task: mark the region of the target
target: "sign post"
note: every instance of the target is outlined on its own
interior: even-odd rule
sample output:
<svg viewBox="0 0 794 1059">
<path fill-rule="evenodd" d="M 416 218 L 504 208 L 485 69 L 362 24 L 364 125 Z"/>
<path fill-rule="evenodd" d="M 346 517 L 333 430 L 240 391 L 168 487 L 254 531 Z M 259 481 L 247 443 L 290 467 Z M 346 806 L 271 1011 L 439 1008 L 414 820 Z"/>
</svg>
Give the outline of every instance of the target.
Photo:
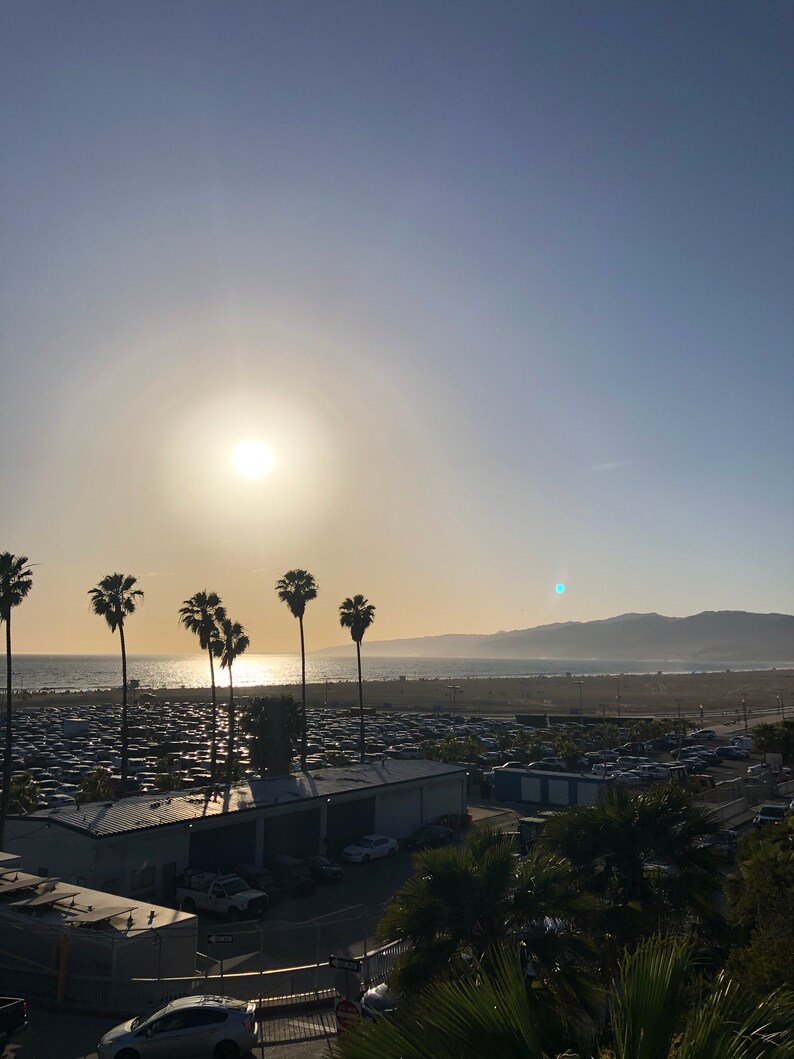
<svg viewBox="0 0 794 1059">
<path fill-rule="evenodd" d="M 355 973 L 360 973 L 363 963 L 363 959 L 358 959 L 333 956 L 329 956 L 329 967 L 339 970 L 347 971 Z"/>
<path fill-rule="evenodd" d="M 361 1017 L 360 1007 L 358 1003 L 350 999 L 339 998 L 336 1003 L 335 1008 L 336 1025 L 338 1034 L 342 1034 L 356 1024 Z"/>
</svg>

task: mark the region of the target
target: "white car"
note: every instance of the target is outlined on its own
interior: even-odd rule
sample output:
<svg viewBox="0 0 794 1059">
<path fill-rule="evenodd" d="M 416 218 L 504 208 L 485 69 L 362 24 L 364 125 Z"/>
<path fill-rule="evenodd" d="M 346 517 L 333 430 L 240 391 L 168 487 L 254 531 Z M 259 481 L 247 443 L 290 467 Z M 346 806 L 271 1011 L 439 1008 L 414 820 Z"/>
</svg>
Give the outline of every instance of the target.
<svg viewBox="0 0 794 1059">
<path fill-rule="evenodd" d="M 373 859 L 392 856 L 397 852 L 398 844 L 395 839 L 383 835 L 371 834 L 362 837 L 346 847 L 343 851 L 342 856 L 344 860 L 353 863 L 366 863 Z"/>
<path fill-rule="evenodd" d="M 143 1059 L 170 1059 L 177 1056 L 212 1056 L 221 1058 L 244 1055 L 257 1044 L 254 1003 L 223 997 L 198 996 L 179 998 L 153 1014 L 129 1020 L 117 1026 L 102 1037 L 97 1048 L 98 1059 L 129 1059 L 134 1056 Z"/>
</svg>

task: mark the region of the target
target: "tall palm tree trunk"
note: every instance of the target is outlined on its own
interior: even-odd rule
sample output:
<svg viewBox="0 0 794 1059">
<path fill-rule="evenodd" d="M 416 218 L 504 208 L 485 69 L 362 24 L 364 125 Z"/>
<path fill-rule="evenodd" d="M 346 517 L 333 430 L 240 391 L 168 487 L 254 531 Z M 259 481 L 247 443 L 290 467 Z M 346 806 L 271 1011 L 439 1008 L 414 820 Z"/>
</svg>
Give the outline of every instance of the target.
<svg viewBox="0 0 794 1059">
<path fill-rule="evenodd" d="M 3 847 L 5 822 L 9 811 L 12 768 L 12 665 L 11 642 L 11 617 L 9 608 L 6 623 L 6 725 L 3 766 L 2 789 L 2 794 L 0 802 L 0 851 Z"/>
<path fill-rule="evenodd" d="M 119 627 L 122 663 L 122 714 L 121 737 L 121 772 L 120 795 L 123 798 L 126 794 L 128 771 L 129 738 L 127 708 L 127 676 L 126 649 L 123 622 L 119 622 Z"/>
<path fill-rule="evenodd" d="M 300 756 L 301 764 L 301 770 L 305 771 L 306 767 L 307 749 L 306 694 L 305 646 L 304 639 L 303 617 L 299 617 L 299 621 L 301 652 L 301 678 L 302 688 L 301 711 L 302 734 L 301 737 L 301 752 Z"/>
<path fill-rule="evenodd" d="M 233 759 L 235 738 L 235 713 L 232 668 L 230 664 L 229 669 L 229 708 L 226 777 L 227 783 L 232 784 Z"/>
<path fill-rule="evenodd" d="M 211 691 L 212 699 L 211 722 L 211 760 L 210 764 L 211 780 L 214 783 L 216 779 L 217 759 L 217 702 L 212 649 L 208 648 L 211 674 Z"/>
<path fill-rule="evenodd" d="M 360 718 L 360 759 L 361 763 L 365 763 L 365 736 L 362 675 L 361 664 L 361 646 L 360 641 L 356 641 L 357 653 L 358 676 L 359 692 Z"/>
</svg>

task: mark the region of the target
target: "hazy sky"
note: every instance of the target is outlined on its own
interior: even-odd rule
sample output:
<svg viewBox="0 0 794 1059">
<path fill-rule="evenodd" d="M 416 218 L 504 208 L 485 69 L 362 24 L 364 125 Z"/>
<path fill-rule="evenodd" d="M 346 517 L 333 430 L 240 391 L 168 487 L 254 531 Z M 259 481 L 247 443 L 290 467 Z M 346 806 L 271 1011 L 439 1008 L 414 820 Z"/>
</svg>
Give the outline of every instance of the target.
<svg viewBox="0 0 794 1059">
<path fill-rule="evenodd" d="M 297 649 L 297 625 L 273 593 L 275 578 L 294 565 L 312 570 L 322 589 L 306 616 L 309 648 L 345 641 L 335 613 L 342 597 L 361 591 L 378 607 L 372 638 L 494 630 L 652 610 L 679 615 L 705 609 L 794 610 L 793 536 L 794 248 L 794 9 L 790 2 L 548 2 L 217 0 L 5 0 L 0 9 L 1 264 L 0 547 L 38 562 L 33 593 L 13 617 L 17 651 L 116 651 L 106 626 L 89 612 L 87 589 L 114 569 L 137 574 L 147 602 L 127 630 L 130 652 L 191 652 L 196 644 L 176 623 L 179 602 L 201 587 L 217 590 L 260 652 Z M 248 437 L 262 440 L 275 456 L 272 473 L 254 481 L 234 474 L 230 452 Z"/>
</svg>

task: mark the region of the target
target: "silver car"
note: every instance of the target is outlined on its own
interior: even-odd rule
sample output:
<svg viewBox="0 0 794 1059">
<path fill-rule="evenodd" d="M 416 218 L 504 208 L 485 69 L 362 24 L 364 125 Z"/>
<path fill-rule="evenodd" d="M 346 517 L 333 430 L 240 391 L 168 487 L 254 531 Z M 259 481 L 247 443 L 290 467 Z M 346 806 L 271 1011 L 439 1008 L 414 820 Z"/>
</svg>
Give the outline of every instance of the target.
<svg viewBox="0 0 794 1059">
<path fill-rule="evenodd" d="M 204 1057 L 208 1059 L 236 1059 L 250 1051 L 257 1043 L 255 1024 L 255 1004 L 220 996 L 181 997 L 150 1015 L 138 1017 L 118 1025 L 103 1036 L 97 1048 L 98 1059 L 178 1059 L 190 1057 Z"/>
</svg>

